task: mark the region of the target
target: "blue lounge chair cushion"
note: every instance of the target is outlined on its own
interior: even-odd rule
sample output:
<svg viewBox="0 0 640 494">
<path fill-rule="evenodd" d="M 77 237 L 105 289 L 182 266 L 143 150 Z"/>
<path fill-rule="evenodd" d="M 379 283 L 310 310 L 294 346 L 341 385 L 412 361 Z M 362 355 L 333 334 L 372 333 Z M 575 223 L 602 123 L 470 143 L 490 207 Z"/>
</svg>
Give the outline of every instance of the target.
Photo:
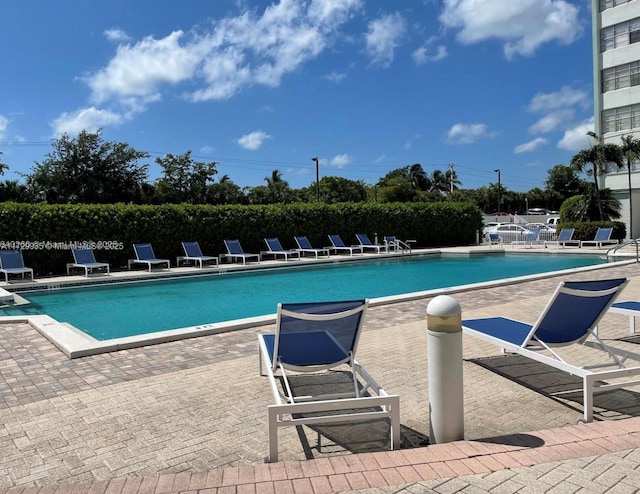
<svg viewBox="0 0 640 494">
<path fill-rule="evenodd" d="M 532 328 L 532 325 L 518 321 L 502 317 L 491 317 L 489 318 L 471 319 L 462 321 L 463 326 L 468 327 L 472 329 L 515 345 L 519 346 L 523 345 Z"/>
<path fill-rule="evenodd" d="M 350 355 L 325 331 L 316 331 L 312 332 L 292 333 L 280 334 L 279 349 L 280 360 L 285 364 L 300 366 L 327 365 L 336 362 L 342 361 Z M 275 334 L 266 334 L 264 337 L 272 363 L 274 358 L 273 354 L 275 342 Z"/>
</svg>

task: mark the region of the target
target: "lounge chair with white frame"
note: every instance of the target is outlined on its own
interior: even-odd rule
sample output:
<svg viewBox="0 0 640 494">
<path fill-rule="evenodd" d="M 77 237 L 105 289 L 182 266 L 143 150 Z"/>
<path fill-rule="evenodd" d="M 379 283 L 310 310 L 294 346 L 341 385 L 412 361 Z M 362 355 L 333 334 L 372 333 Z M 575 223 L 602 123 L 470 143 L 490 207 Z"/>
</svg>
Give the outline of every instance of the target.
<svg viewBox="0 0 640 494">
<path fill-rule="evenodd" d="M 150 273 L 153 267 L 157 266 L 161 267 L 166 265 L 166 270 L 170 269 L 170 259 L 160 259 L 156 257 L 151 244 L 149 243 L 134 243 L 133 245 L 136 256 L 136 259 L 128 259 L 128 269 L 131 269 L 131 266 L 135 264 L 146 264 Z"/>
<path fill-rule="evenodd" d="M 382 252 L 388 252 L 388 246 L 384 244 L 375 244 L 371 241 L 366 233 L 355 233 L 356 237 L 358 241 L 364 252 L 368 249 L 374 251 L 378 254 Z"/>
<path fill-rule="evenodd" d="M 594 245 L 596 249 L 606 245 L 617 244 L 619 240 L 610 239 L 613 229 L 612 227 L 608 227 L 604 228 L 601 227 L 597 229 L 595 236 L 593 240 L 585 240 L 580 242 L 580 246 L 581 248 L 586 245 Z"/>
<path fill-rule="evenodd" d="M 239 240 L 235 239 L 231 240 L 224 240 L 224 243 L 227 250 L 227 254 L 221 254 L 220 259 L 222 260 L 227 258 L 232 260 L 232 262 L 236 262 L 240 259 L 242 260 L 242 264 L 245 265 L 248 260 L 255 259 L 259 264 L 260 260 L 260 255 L 252 253 L 246 253 L 243 249 L 241 245 Z"/>
<path fill-rule="evenodd" d="M 0 273 L 4 273 L 6 282 L 9 283 L 9 279 L 10 275 L 20 275 L 22 280 L 26 280 L 25 276 L 28 275 L 33 282 L 33 269 L 25 266 L 21 250 L 0 250 Z"/>
<path fill-rule="evenodd" d="M 176 265 L 178 266 L 186 261 L 192 262 L 201 268 L 205 265 L 213 266 L 217 266 L 218 262 L 218 258 L 215 256 L 209 256 L 203 255 L 202 251 L 197 241 L 182 241 L 182 245 L 185 255 L 176 257 Z"/>
<path fill-rule="evenodd" d="M 593 392 L 602 392 L 640 384 L 640 366 L 630 366 L 626 361 L 640 361 L 640 355 L 617 348 L 601 340 L 597 333 L 597 324 L 630 280 L 622 278 L 587 281 L 567 281 L 560 283 L 539 318 L 533 325 L 504 317 L 493 317 L 462 320 L 463 334 L 475 337 L 500 347 L 503 351 L 512 352 L 568 373 L 582 379 L 583 405 L 583 421 L 590 422 L 593 418 Z M 592 365 L 581 366 L 570 362 L 568 357 L 562 358 L 560 347 L 566 347 L 574 344 L 599 350 L 600 361 L 593 360 Z"/>
<path fill-rule="evenodd" d="M 74 259 L 74 263 L 67 263 L 66 268 L 68 276 L 71 269 L 76 268 L 84 269 L 85 277 L 88 277 L 90 273 L 95 271 L 102 272 L 106 274 L 110 274 L 110 267 L 108 263 L 100 262 L 96 261 L 93 250 L 89 248 L 72 248 L 72 254 Z"/>
<path fill-rule="evenodd" d="M 299 249 L 297 249 L 301 256 L 305 256 L 307 254 L 313 254 L 316 259 L 320 256 L 325 256 L 329 257 L 330 253 L 328 248 L 314 248 L 306 236 L 295 236 L 294 238 Z"/>
<path fill-rule="evenodd" d="M 300 254 L 298 250 L 292 249 L 284 249 L 281 244 L 278 238 L 277 237 L 273 238 L 265 238 L 264 240 L 268 250 L 260 252 L 260 258 L 263 259 L 266 257 L 272 257 L 276 260 L 280 255 L 286 262 L 290 258 L 300 258 Z"/>
<path fill-rule="evenodd" d="M 524 235 L 526 236 L 521 240 L 515 240 L 511 242 L 512 247 L 515 247 L 517 245 L 522 245 L 526 248 L 528 246 L 533 247 L 534 245 L 539 243 L 539 239 L 541 230 L 535 229 Z"/>
<path fill-rule="evenodd" d="M 557 240 L 548 240 L 544 241 L 544 245 L 545 249 L 548 245 L 555 244 L 559 248 L 561 245 L 563 248 L 569 245 L 580 246 L 580 240 L 573 240 L 573 237 L 575 230 L 574 228 L 565 228 L 560 231 L 556 239 Z"/>
<path fill-rule="evenodd" d="M 273 462 L 278 461 L 278 428 L 284 426 L 361 422 L 384 418 L 390 420 L 390 447 L 397 450 L 400 446 L 399 395 L 389 395 L 355 359 L 359 339 L 369 300 L 352 300 L 348 301 L 278 304 L 275 333 L 258 335 L 260 375 L 266 370 L 275 403 L 268 407 L 269 425 L 269 454 L 267 461 Z M 303 397 L 296 394 L 296 378 L 302 378 L 301 373 L 320 373 L 321 380 L 315 380 L 314 388 L 319 393 L 312 394 L 305 388 Z M 345 365 L 350 371 L 349 384 L 343 382 L 342 389 L 336 390 L 335 378 L 341 376 L 341 372 L 328 372 Z"/>
<path fill-rule="evenodd" d="M 329 234 L 328 236 L 331 242 L 332 246 L 326 248 L 337 253 L 342 252 L 347 252 L 352 256 L 354 252 L 358 252 L 362 255 L 364 251 L 362 245 L 355 245 L 347 246 L 338 234 Z"/>
</svg>

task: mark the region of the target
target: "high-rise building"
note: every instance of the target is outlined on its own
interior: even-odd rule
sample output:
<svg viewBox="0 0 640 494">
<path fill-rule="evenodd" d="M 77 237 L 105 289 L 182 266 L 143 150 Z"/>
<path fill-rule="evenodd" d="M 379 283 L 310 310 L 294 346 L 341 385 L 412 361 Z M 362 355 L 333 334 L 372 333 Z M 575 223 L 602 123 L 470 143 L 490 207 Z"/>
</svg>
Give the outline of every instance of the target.
<svg viewBox="0 0 640 494">
<path fill-rule="evenodd" d="M 592 12 L 593 48 L 594 127 L 592 135 L 595 142 L 621 144 L 622 137 L 631 135 L 634 139 L 640 139 L 640 0 L 591 0 Z M 632 165 L 630 172 L 626 167 L 619 169 L 615 164 L 610 164 L 605 175 L 601 177 L 600 184 L 612 190 L 622 205 L 621 218 L 627 225 L 627 235 L 640 236 L 640 160 Z"/>
</svg>

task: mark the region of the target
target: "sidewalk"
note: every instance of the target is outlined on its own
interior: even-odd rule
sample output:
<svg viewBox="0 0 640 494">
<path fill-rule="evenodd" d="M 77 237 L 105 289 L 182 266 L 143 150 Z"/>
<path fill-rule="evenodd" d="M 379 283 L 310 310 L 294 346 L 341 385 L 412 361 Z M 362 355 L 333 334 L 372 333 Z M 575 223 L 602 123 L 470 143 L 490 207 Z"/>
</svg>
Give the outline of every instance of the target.
<svg viewBox="0 0 640 494">
<path fill-rule="evenodd" d="M 456 492 L 466 487 L 471 492 L 633 492 L 640 488 L 639 459 L 640 437 L 640 395 L 633 389 L 613 391 L 595 398 L 596 423 L 575 426 L 582 413 L 580 392 L 571 392 L 577 383 L 567 375 L 514 356 L 501 356 L 496 348 L 464 337 L 465 415 L 465 442 L 426 446 L 429 434 L 425 320 L 426 299 L 371 308 L 361 340 L 358 359 L 387 390 L 400 395 L 403 450 L 387 451 L 382 446 L 387 439 L 384 429 L 354 427 L 329 433 L 319 451 L 315 431 L 289 428 L 280 430 L 280 463 L 263 464 L 267 449 L 266 406 L 272 401 L 266 380 L 258 376 L 256 334 L 274 330 L 268 326 L 69 360 L 26 324 L 5 324 L 0 336 L 0 492 L 216 492 Z M 466 317 L 501 314 L 533 322 L 560 279 L 548 279 L 454 294 Z M 571 275 L 572 280 L 626 276 L 632 279 L 623 296 L 640 300 L 640 266 L 633 265 Z M 600 325 L 601 334 L 637 349 L 640 337 L 629 336 L 628 318 L 610 313 Z"/>
</svg>

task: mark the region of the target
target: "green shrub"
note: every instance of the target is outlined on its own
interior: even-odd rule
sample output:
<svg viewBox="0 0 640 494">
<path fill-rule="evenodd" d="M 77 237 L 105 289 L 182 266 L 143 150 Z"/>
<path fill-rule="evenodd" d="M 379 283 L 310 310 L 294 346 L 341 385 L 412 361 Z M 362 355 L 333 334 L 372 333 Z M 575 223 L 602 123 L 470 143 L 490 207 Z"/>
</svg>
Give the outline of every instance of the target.
<svg viewBox="0 0 640 494">
<path fill-rule="evenodd" d="M 373 241 L 377 233 L 379 240 L 385 235 L 393 235 L 404 240 L 415 240 L 418 247 L 432 247 L 474 244 L 476 231 L 482 231 L 482 213 L 473 203 L 440 202 L 436 203 L 399 203 L 285 204 L 254 206 L 232 205 L 219 206 L 178 204 L 157 206 L 113 204 L 105 205 L 65 205 L 0 203 L 0 248 L 22 248 L 26 265 L 33 268 L 38 276 L 65 273 L 67 262 L 73 261 L 70 250 L 72 242 L 92 242 L 97 261 L 110 263 L 113 270 L 126 269 L 128 259 L 134 257 L 132 243 L 151 242 L 157 257 L 172 259 L 182 254 L 181 241 L 197 240 L 206 256 L 225 252 L 223 239 L 239 239 L 246 252 L 259 252 L 266 249 L 263 238 L 278 237 L 285 248 L 295 248 L 294 235 L 307 235 L 314 246 L 323 247 L 329 245 L 327 234 L 339 234 L 347 244 L 356 243 L 355 233 L 366 232 Z"/>
</svg>

